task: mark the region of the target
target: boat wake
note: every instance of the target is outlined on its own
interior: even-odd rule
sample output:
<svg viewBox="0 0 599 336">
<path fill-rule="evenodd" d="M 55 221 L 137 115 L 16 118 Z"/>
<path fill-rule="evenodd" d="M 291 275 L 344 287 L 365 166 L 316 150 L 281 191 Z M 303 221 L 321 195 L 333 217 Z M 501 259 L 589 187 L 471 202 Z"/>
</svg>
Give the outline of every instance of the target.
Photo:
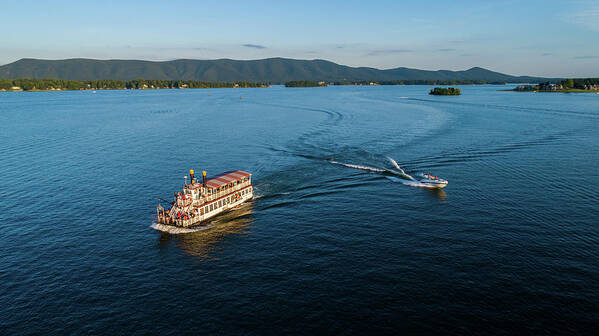
<svg viewBox="0 0 599 336">
<path fill-rule="evenodd" d="M 394 182 L 402 183 L 402 184 L 414 187 L 420 187 L 434 189 L 443 188 L 447 183 L 448 181 L 440 180 L 444 182 L 440 184 L 438 182 L 432 181 L 426 177 L 427 175 L 420 173 L 416 175 L 422 177 L 422 179 L 418 180 L 404 171 L 396 161 L 390 157 L 386 158 L 391 162 L 395 169 L 380 168 L 339 162 L 331 160 L 330 163 L 344 166 L 350 168 L 364 170 L 379 173 L 386 175 L 385 177 Z"/>
<path fill-rule="evenodd" d="M 350 168 L 365 170 L 375 172 L 382 173 L 386 171 L 388 170 L 386 169 L 384 169 L 366 166 L 358 165 L 353 164 L 345 163 L 340 162 L 331 160 L 330 163 L 344 166 Z"/>
<path fill-rule="evenodd" d="M 150 227 L 158 231 L 159 231 L 171 234 L 183 234 L 197 232 L 206 230 L 212 227 L 211 225 L 204 226 L 191 228 L 174 227 L 174 226 L 159 224 L 154 224 L 150 226 Z"/>
<path fill-rule="evenodd" d="M 401 177 L 403 179 L 410 180 L 414 180 L 414 178 L 408 174 L 400 167 L 396 161 L 389 157 L 386 158 L 394 165 L 395 169 L 383 168 L 374 167 L 362 165 L 353 164 L 340 162 L 339 161 L 329 160 L 329 163 L 344 166 L 350 168 L 364 170 L 383 174 L 388 175 L 393 175 Z"/>
<path fill-rule="evenodd" d="M 402 175 L 410 180 L 414 180 L 414 178 L 406 173 L 399 165 L 395 160 L 390 157 L 387 157 L 387 158 L 396 168 Z"/>
</svg>

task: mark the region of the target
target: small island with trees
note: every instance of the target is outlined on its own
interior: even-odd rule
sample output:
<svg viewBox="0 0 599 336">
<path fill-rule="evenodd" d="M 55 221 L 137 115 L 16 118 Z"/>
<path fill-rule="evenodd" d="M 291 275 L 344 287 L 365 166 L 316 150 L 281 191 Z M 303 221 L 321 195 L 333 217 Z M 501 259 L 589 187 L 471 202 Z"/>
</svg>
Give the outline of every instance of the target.
<svg viewBox="0 0 599 336">
<path fill-rule="evenodd" d="M 599 92 L 599 78 L 575 78 L 571 79 L 565 79 L 556 83 L 546 82 L 535 85 L 519 85 L 515 88 L 507 91 L 525 92 L 561 92 L 565 93 L 574 92 Z"/>
<path fill-rule="evenodd" d="M 438 87 L 433 88 L 435 89 L 430 90 L 429 94 L 432 95 L 461 95 L 461 92 L 459 88 L 454 88 L 450 87 L 446 88 Z"/>
<path fill-rule="evenodd" d="M 327 86 L 327 83 L 323 81 L 318 82 L 314 81 L 289 81 L 285 83 L 285 87 L 323 87 Z"/>
</svg>

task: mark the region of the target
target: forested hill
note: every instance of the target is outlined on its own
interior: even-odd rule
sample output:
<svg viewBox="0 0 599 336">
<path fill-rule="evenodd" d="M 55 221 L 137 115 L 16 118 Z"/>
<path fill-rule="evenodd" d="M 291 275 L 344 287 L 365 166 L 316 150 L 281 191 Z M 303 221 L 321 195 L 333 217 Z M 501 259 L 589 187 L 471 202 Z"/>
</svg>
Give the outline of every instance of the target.
<svg viewBox="0 0 599 336">
<path fill-rule="evenodd" d="M 452 71 L 446 70 L 432 71 L 413 69 L 403 67 L 385 70 L 365 67 L 350 67 L 323 60 L 301 60 L 281 58 L 271 58 L 258 60 L 233 60 L 229 59 L 207 60 L 193 60 L 185 59 L 159 62 L 136 60 L 110 60 L 76 59 L 57 60 L 23 59 L 0 67 L 0 78 L 8 79 L 21 78 L 49 78 L 75 80 L 97 80 L 101 79 L 122 80 L 129 80 L 141 78 L 161 80 L 189 80 L 219 82 L 243 81 L 281 83 L 297 80 L 324 81 L 403 80 L 460 80 L 492 82 L 509 82 L 516 83 L 545 81 L 547 78 L 521 77 L 508 75 L 477 67 L 462 71 Z"/>
</svg>

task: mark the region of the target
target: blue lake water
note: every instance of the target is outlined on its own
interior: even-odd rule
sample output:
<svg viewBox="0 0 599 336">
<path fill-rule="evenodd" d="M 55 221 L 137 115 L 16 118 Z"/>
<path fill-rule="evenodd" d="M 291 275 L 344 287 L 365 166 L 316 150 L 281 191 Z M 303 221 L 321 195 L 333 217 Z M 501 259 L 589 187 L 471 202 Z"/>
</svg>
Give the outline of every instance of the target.
<svg viewBox="0 0 599 336">
<path fill-rule="evenodd" d="M 399 331 L 464 334 L 497 333 L 586 333 L 599 325 L 599 317 L 599 95 L 501 92 L 502 86 L 462 86 L 462 97 L 429 96 L 427 86 L 343 87 L 319 88 L 222 89 L 73 92 L 0 93 L 0 239 L 0 326 L 5 334 L 172 334 L 395 333 Z M 158 197 L 169 198 L 181 187 L 188 169 L 207 170 L 209 175 L 235 169 L 251 172 L 258 197 L 246 207 L 212 220 L 206 230 L 184 235 L 171 235 L 150 229 Z M 450 181 L 442 192 L 406 186 L 375 172 L 341 166 L 330 161 L 375 168 L 393 168 L 386 156 L 395 159 L 407 173 L 430 172 Z"/>
</svg>

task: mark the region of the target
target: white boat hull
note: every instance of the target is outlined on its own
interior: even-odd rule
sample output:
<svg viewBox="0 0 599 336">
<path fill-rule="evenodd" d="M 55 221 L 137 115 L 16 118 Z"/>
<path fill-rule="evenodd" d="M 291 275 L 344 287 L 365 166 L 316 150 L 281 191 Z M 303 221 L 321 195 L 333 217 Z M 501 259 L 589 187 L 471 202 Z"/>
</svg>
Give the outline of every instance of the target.
<svg viewBox="0 0 599 336">
<path fill-rule="evenodd" d="M 438 183 L 422 182 L 421 180 L 422 187 L 428 188 L 431 189 L 440 189 L 446 187 L 448 183 L 447 182 L 443 183 Z"/>
</svg>

